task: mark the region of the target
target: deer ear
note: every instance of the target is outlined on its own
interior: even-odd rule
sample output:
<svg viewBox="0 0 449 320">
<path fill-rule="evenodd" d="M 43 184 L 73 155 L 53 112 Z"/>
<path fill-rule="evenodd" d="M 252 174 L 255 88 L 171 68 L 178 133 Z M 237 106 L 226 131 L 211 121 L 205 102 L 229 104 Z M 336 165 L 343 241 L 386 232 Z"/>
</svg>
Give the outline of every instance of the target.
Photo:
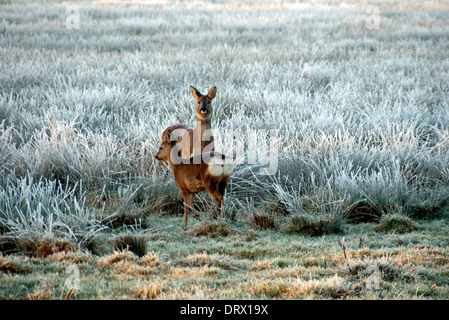
<svg viewBox="0 0 449 320">
<path fill-rule="evenodd" d="M 172 136 L 172 129 L 167 129 L 167 130 L 164 135 L 164 140 L 166 141 L 170 141 Z"/>
<path fill-rule="evenodd" d="M 212 99 L 216 96 L 216 89 L 217 91 L 216 87 L 213 87 L 213 88 L 209 90 L 208 95 L 209 98 Z"/>
<path fill-rule="evenodd" d="M 202 95 L 197 89 L 192 86 L 190 86 L 190 89 L 194 98 L 198 100 Z"/>
</svg>

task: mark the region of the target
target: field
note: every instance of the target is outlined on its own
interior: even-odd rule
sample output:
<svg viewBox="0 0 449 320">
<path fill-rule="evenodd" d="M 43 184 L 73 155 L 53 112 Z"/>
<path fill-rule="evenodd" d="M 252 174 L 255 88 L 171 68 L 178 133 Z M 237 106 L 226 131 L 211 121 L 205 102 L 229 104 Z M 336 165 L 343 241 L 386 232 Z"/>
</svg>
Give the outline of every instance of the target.
<svg viewBox="0 0 449 320">
<path fill-rule="evenodd" d="M 449 299 L 449 3 L 445 1 L 363 1 L 359 0 L 253 1 L 0 1 L 0 299 Z M 194 103 L 189 84 L 204 92 L 217 86 L 212 124 L 217 149 L 234 158 L 234 170 L 226 194 L 224 218 L 215 218 L 213 201 L 205 192 L 195 199 L 200 218 L 189 217 L 188 227 L 183 227 L 182 198 L 170 171 L 154 160 L 164 128 L 175 123 L 195 125 Z"/>
</svg>

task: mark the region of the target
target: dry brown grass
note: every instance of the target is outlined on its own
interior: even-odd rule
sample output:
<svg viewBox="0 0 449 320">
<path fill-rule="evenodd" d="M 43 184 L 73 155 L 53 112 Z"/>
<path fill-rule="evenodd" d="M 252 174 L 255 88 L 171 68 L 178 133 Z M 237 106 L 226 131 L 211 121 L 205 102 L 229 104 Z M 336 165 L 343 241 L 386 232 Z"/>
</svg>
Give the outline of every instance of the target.
<svg viewBox="0 0 449 320">
<path fill-rule="evenodd" d="M 93 257 L 89 252 L 84 250 L 84 251 L 79 250 L 77 251 L 68 251 L 70 252 L 62 251 L 58 252 L 48 256 L 48 260 L 57 262 L 73 264 L 86 263 L 88 264 L 93 263 L 94 258 Z"/>
<path fill-rule="evenodd" d="M 147 283 L 143 284 L 137 285 L 139 286 L 132 291 L 132 297 L 135 299 L 144 299 L 142 300 L 154 299 L 161 295 L 164 289 L 163 285 L 159 283 Z"/>
<path fill-rule="evenodd" d="M 252 213 L 252 221 L 254 225 L 258 228 L 263 229 L 276 229 L 275 220 L 273 215 L 271 214 L 266 213 L 262 212 Z"/>
<path fill-rule="evenodd" d="M 163 264 L 160 259 L 160 256 L 154 252 L 150 252 L 145 255 L 139 260 L 139 264 L 140 264 L 147 267 L 158 267 L 162 265 Z"/>
<path fill-rule="evenodd" d="M 218 237 L 224 237 L 228 236 L 232 233 L 231 232 L 225 223 L 212 222 L 208 221 L 202 221 L 201 223 L 195 226 L 188 232 L 190 235 L 199 236 L 205 236 L 213 238 Z"/>
<path fill-rule="evenodd" d="M 223 258 L 216 254 L 199 253 L 197 254 L 189 255 L 180 261 L 176 261 L 175 264 L 176 266 L 193 267 L 205 267 L 203 266 L 216 267 L 221 269 L 228 270 L 237 269 L 237 267 L 232 265 Z"/>
<path fill-rule="evenodd" d="M 128 234 L 124 234 L 116 237 L 113 241 L 115 248 L 121 251 L 129 250 L 134 253 L 138 256 L 141 257 L 145 255 L 147 246 L 146 243 L 147 240 L 145 236 L 140 235 Z"/>
<path fill-rule="evenodd" d="M 270 214 L 275 215 L 279 215 L 286 216 L 290 214 L 290 212 L 287 207 L 284 203 L 277 199 L 274 200 L 270 202 L 265 206 L 265 210 Z"/>
<path fill-rule="evenodd" d="M 255 265 L 251 265 L 249 269 L 249 270 L 253 271 L 257 271 L 268 270 L 272 269 L 272 261 L 271 261 L 264 259 L 265 260 L 260 260 L 256 261 Z"/>
<path fill-rule="evenodd" d="M 165 215 L 166 214 L 181 214 L 183 211 L 184 204 L 183 203 L 183 199 L 178 197 L 161 195 L 163 196 L 158 197 L 154 204 L 151 206 L 150 211 Z"/>
<path fill-rule="evenodd" d="M 0 260 L 0 271 L 4 273 L 12 273 L 12 274 L 16 273 L 20 273 L 20 269 L 18 268 L 16 264 L 15 264 L 10 261 L 4 261 Z"/>
<path fill-rule="evenodd" d="M 109 255 L 102 257 L 98 260 L 98 265 L 101 267 L 110 267 L 110 266 L 119 262 L 125 261 L 130 262 L 135 262 L 137 258 L 132 252 L 128 251 L 115 251 L 115 252 Z"/>
<path fill-rule="evenodd" d="M 39 257 L 41 258 L 49 256 L 59 252 L 72 252 L 78 250 L 77 246 L 73 243 L 69 241 L 61 239 L 45 238 L 40 238 L 32 236 L 24 238 L 6 238 L 2 240 L 2 245 L 0 248 L 2 252 L 12 253 L 19 252 L 29 256 Z"/>
<path fill-rule="evenodd" d="M 308 216 L 295 215 L 290 218 L 288 223 L 284 231 L 291 234 L 296 234 L 310 236 L 319 236 L 341 232 L 340 221 L 334 221 L 331 219 L 324 216 L 320 216 L 316 217 Z"/>
<path fill-rule="evenodd" d="M 146 213 L 146 210 L 139 208 L 133 208 L 133 209 L 122 211 L 110 217 L 103 219 L 101 219 L 104 224 L 109 226 L 114 229 L 117 229 L 121 227 L 128 226 L 133 226 L 140 225 L 144 228 L 149 227 L 145 223 L 144 217 Z"/>
</svg>

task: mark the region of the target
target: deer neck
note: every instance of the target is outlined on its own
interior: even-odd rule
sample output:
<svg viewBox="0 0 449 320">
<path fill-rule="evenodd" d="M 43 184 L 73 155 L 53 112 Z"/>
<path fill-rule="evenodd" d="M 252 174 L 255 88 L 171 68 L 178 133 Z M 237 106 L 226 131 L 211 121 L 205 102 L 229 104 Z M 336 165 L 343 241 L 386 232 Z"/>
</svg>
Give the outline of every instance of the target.
<svg viewBox="0 0 449 320">
<path fill-rule="evenodd" d="M 178 155 L 176 155 L 175 162 L 173 162 L 172 155 L 174 144 L 169 150 L 169 155 L 167 160 L 171 170 L 172 170 L 173 174 L 179 164 L 185 162 L 185 160 L 182 155 L 182 154 L 178 148 Z"/>
<path fill-rule="evenodd" d="M 205 147 L 209 144 L 211 139 L 210 140 L 211 132 L 208 130 L 211 130 L 211 120 L 210 118 L 202 119 L 197 117 L 197 121 L 196 126 L 193 131 L 193 153 L 194 155 L 198 155 L 202 153 Z"/>
<path fill-rule="evenodd" d="M 204 131 L 211 128 L 211 117 L 204 119 L 197 117 L 197 125 L 195 129 L 201 129 L 201 132 L 205 132 Z"/>
</svg>

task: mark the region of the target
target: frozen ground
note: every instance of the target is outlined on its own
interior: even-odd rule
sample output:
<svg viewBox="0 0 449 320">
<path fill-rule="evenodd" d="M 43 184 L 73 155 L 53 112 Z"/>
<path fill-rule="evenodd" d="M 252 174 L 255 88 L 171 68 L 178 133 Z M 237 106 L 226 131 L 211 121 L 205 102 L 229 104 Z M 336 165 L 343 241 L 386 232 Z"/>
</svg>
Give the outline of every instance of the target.
<svg viewBox="0 0 449 320">
<path fill-rule="evenodd" d="M 103 289 L 107 298 L 227 297 L 316 298 L 365 297 L 430 297 L 447 299 L 447 205 L 449 181 L 449 5 L 447 1 L 177 1 L 0 1 L 0 228 L 2 261 L 31 272 L 13 273 L 2 267 L 6 276 L 0 279 L 0 296 L 23 297 L 29 292 L 50 294 L 49 298 L 60 298 L 62 287 L 49 288 L 42 284 L 54 261 L 67 261 L 49 253 L 68 251 L 90 263 L 86 277 L 107 262 L 102 256 L 113 255 L 111 240 L 124 234 L 144 243 L 147 259 L 158 261 L 155 273 L 133 272 L 146 263 L 135 257 L 127 261 L 137 268 L 129 274 L 146 278 L 136 287 L 134 281 L 123 285 L 126 289 Z M 173 123 L 195 124 L 194 103 L 189 84 L 205 92 L 214 85 L 218 88 L 212 125 L 224 151 L 233 155 L 237 165 L 227 193 L 227 220 L 218 222 L 210 220 L 211 202 L 206 194 L 197 200 L 204 213 L 200 222 L 190 218 L 190 228 L 182 231 L 182 216 L 178 214 L 182 198 L 170 174 L 153 161 L 162 130 Z M 417 228 L 406 229 L 406 238 L 373 230 L 380 215 L 397 223 L 413 223 Z M 250 154 L 256 140 L 258 147 L 271 141 L 276 159 L 273 175 L 263 175 L 260 169 L 267 159 L 260 151 L 254 162 Z M 366 290 L 363 270 L 374 264 L 383 272 L 394 275 L 382 278 L 382 293 Z M 248 273 L 273 279 L 232 290 L 225 287 L 230 278 L 241 283 Z M 349 267 L 339 242 L 344 235 L 351 244 L 358 268 Z M 317 283 L 292 279 L 298 268 L 312 267 Z M 217 238 L 197 238 L 195 230 L 203 228 L 204 234 L 214 234 L 210 227 L 221 229 Z M 101 298 L 96 287 L 77 294 L 86 298 Z M 43 264 L 37 267 L 15 255 L 25 253 Z M 327 250 L 320 250 L 324 233 L 332 239 Z M 11 279 L 18 273 L 22 277 L 11 290 Z M 352 224 L 352 219 L 360 218 L 370 223 Z M 243 142 L 243 153 L 231 148 Z M 198 286 L 195 292 L 188 291 L 192 281 Z M 277 252 L 284 242 L 291 247 Z M 112 269 L 111 274 L 122 274 L 123 270 Z M 382 256 L 383 246 L 392 247 Z M 394 260 L 396 251 L 402 260 Z"/>
</svg>

